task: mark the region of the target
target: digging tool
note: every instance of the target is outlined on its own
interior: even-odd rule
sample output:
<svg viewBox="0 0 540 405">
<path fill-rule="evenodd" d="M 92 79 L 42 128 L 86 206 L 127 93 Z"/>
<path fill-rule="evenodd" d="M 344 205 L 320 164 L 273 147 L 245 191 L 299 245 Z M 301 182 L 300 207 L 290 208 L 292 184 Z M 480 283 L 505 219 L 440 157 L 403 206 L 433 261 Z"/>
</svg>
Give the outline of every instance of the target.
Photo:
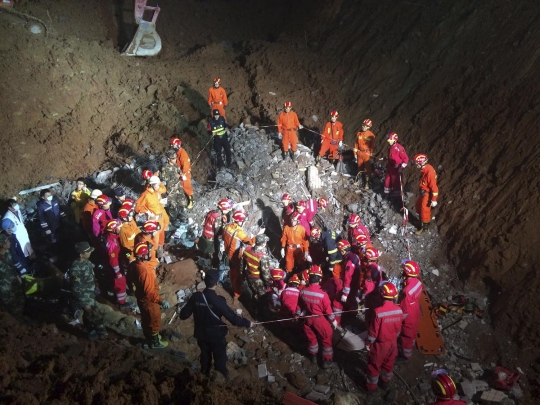
<svg viewBox="0 0 540 405">
<path fill-rule="evenodd" d="M 147 6 L 147 0 L 135 0 L 135 4 L 134 11 L 136 23 L 138 24 L 138 28 L 131 43 L 128 44 L 121 55 L 126 56 L 156 56 L 161 50 L 162 46 L 161 39 L 157 33 L 155 28 L 158 15 L 160 11 L 159 3 L 155 7 Z M 144 15 L 146 11 L 152 12 L 152 18 L 150 21 L 144 20 Z"/>
</svg>

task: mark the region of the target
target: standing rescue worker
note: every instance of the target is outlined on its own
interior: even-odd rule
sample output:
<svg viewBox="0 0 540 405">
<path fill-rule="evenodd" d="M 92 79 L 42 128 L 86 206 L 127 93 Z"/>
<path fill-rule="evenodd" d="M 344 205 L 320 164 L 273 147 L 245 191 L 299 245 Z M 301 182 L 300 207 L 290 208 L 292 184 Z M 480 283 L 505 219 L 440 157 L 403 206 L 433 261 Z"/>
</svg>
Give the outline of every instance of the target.
<svg viewBox="0 0 540 405">
<path fill-rule="evenodd" d="M 356 237 L 358 234 L 362 234 L 366 236 L 369 244 L 371 244 L 370 233 L 368 229 L 363 224 L 359 215 L 355 214 L 350 214 L 348 221 L 348 240 L 352 247 L 357 245 Z"/>
<path fill-rule="evenodd" d="M 69 200 L 70 200 L 70 205 L 74 215 L 75 222 L 80 225 L 82 221 L 82 213 L 85 206 L 89 199 L 91 192 L 87 187 L 83 178 L 79 178 L 76 182 L 76 189 L 71 192 Z"/>
<path fill-rule="evenodd" d="M 217 205 L 218 209 L 209 211 L 205 218 L 202 234 L 197 243 L 197 248 L 203 252 L 208 257 L 216 259 L 219 252 L 220 240 L 222 237 L 223 228 L 228 222 L 227 214 L 229 214 L 233 207 L 233 204 L 231 200 L 225 198 L 220 200 Z"/>
<path fill-rule="evenodd" d="M 208 130 L 214 138 L 214 150 L 216 154 L 218 169 L 222 168 L 224 166 L 222 154 L 222 148 L 225 151 L 227 168 L 231 166 L 232 160 L 231 149 L 228 136 L 229 132 L 229 126 L 224 117 L 219 115 L 219 110 L 215 109 L 213 112 L 213 116 L 208 123 Z"/>
<path fill-rule="evenodd" d="M 281 250 L 281 255 L 285 260 L 287 273 L 290 273 L 296 265 L 300 269 L 309 256 L 309 243 L 305 228 L 299 224 L 300 218 L 300 214 L 296 211 L 291 217 L 291 226 L 285 225 L 283 229 L 281 240 L 282 249 Z"/>
<path fill-rule="evenodd" d="M 287 193 L 284 193 L 281 199 L 282 207 L 282 212 L 281 216 L 282 222 L 282 226 L 286 225 L 290 225 L 290 217 L 293 212 L 294 212 L 294 206 L 291 195 Z"/>
<path fill-rule="evenodd" d="M 382 369 L 383 390 L 387 388 L 389 383 L 393 378 L 393 370 L 395 359 L 398 353 L 397 346 L 397 337 L 400 332 L 403 314 L 401 308 L 392 301 L 398 296 L 398 292 L 395 286 L 388 282 L 383 284 L 379 288 L 379 293 L 385 301 L 382 306 L 376 309 L 374 318 L 369 322 L 366 346 L 369 350 L 367 372 L 367 380 L 366 387 L 369 393 L 377 389 L 380 374 Z"/>
<path fill-rule="evenodd" d="M 247 246 L 243 253 L 244 259 L 246 280 L 251 291 L 254 299 L 258 300 L 264 296 L 271 284 L 271 279 L 270 272 L 271 262 L 267 247 L 267 243 L 269 239 L 268 235 L 261 234 L 256 236 L 254 246 Z"/>
<path fill-rule="evenodd" d="M 169 213 L 171 216 L 175 217 L 184 212 L 185 209 L 189 202 L 185 192 L 177 190 L 182 183 L 182 171 L 178 165 L 177 157 L 177 153 L 173 148 L 166 153 L 167 161 L 161 170 L 163 182 L 168 188 L 169 192 L 167 198 L 167 205 Z"/>
<path fill-rule="evenodd" d="M 324 253 L 329 265 L 329 271 L 333 272 L 336 264 L 342 262 L 342 256 L 338 248 L 338 236 L 336 232 L 328 230 L 324 231 L 316 227 L 311 230 L 311 236 L 312 240 L 321 242 L 324 249 Z M 311 256 L 313 257 L 313 253 Z"/>
<path fill-rule="evenodd" d="M 421 175 L 419 186 L 419 195 L 416 201 L 415 209 L 419 216 L 421 222 L 421 226 L 415 233 L 419 235 L 428 230 L 431 219 L 431 208 L 437 206 L 438 193 L 437 176 L 433 167 L 429 164 L 427 155 L 423 154 L 416 154 L 413 159 L 418 169 L 420 169 Z"/>
<path fill-rule="evenodd" d="M 136 260 L 133 251 L 134 249 L 136 236 L 141 232 L 134 218 L 134 211 L 131 209 L 132 205 L 124 203 L 118 213 L 119 218 L 122 222 L 119 234 L 119 241 L 121 248 L 121 255 L 123 263 L 131 263 Z"/>
<path fill-rule="evenodd" d="M 466 402 L 460 400 L 458 395 L 456 386 L 453 380 L 448 374 L 446 370 L 442 369 L 432 372 L 432 378 L 431 383 L 433 392 L 437 398 L 436 402 L 429 403 L 429 405 L 466 405 Z M 457 400 L 453 398 L 458 398 Z"/>
<path fill-rule="evenodd" d="M 406 361 L 411 359 L 419 324 L 420 318 L 420 300 L 423 288 L 421 281 L 418 278 L 420 274 L 420 268 L 417 262 L 407 260 L 401 266 L 403 273 L 405 287 L 402 290 L 399 304 L 403 312 L 403 320 L 399 342 L 400 356 L 397 361 Z"/>
<path fill-rule="evenodd" d="M 2 234 L 7 235 L 10 245 L 9 251 L 11 255 L 12 261 L 15 268 L 20 276 L 24 276 L 27 272 L 28 262 L 22 250 L 22 248 L 15 234 L 16 228 L 14 223 L 8 218 L 4 218 L 1 222 Z"/>
<path fill-rule="evenodd" d="M 126 193 L 124 189 L 125 188 L 119 187 L 114 189 L 114 197 L 113 197 L 110 210 L 113 217 L 113 218 L 117 219 L 118 217 L 118 213 L 123 204 L 126 199 Z"/>
<path fill-rule="evenodd" d="M 98 289 L 94 274 L 94 265 L 89 259 L 94 248 L 89 245 L 86 241 L 75 244 L 75 250 L 79 256 L 72 264 L 68 272 L 71 285 L 72 294 L 76 301 L 77 306 L 83 310 L 83 323 L 87 330 L 89 340 L 106 339 L 108 334 L 105 328 L 102 315 L 99 313 L 95 298 L 96 292 Z"/>
<path fill-rule="evenodd" d="M 187 208 L 190 209 L 193 207 L 193 195 L 194 193 L 191 181 L 191 162 L 186 150 L 182 146 L 181 140 L 177 138 L 172 138 L 170 143 L 174 150 L 176 150 L 178 167 L 180 168 L 180 175 L 179 180 L 181 183 L 184 192 L 188 199 L 188 203 Z M 169 185 L 169 191 L 171 191 L 171 187 L 174 185 Z"/>
<path fill-rule="evenodd" d="M 24 314 L 25 300 L 25 295 L 22 286 L 22 282 L 13 264 L 12 258 L 9 251 L 10 247 L 10 243 L 7 234 L 0 234 L 0 302 L 9 313 L 16 319 L 21 320 Z"/>
<path fill-rule="evenodd" d="M 357 160 L 358 166 L 358 174 L 363 173 L 364 181 L 364 189 L 368 190 L 370 188 L 369 183 L 372 171 L 371 161 L 375 144 L 375 136 L 371 130 L 372 122 L 370 119 L 365 119 L 362 124 L 362 128 L 357 134 L 356 142 L 353 149 L 355 153 L 355 160 Z"/>
<path fill-rule="evenodd" d="M 321 136 L 322 141 L 320 150 L 315 162 L 319 165 L 321 158 L 325 156 L 329 150 L 328 160 L 334 160 L 339 159 L 338 150 L 342 148 L 344 136 L 343 124 L 337 120 L 339 113 L 335 110 L 330 113 L 330 121 L 326 123 Z"/>
<path fill-rule="evenodd" d="M 107 223 L 113 219 L 110 210 L 111 203 L 111 199 L 103 194 L 95 199 L 97 207 L 92 216 L 92 232 L 95 240 L 100 241 L 104 241 L 104 237 Z"/>
<path fill-rule="evenodd" d="M 208 104 L 210 108 L 211 115 L 216 109 L 222 117 L 226 119 L 225 108 L 228 104 L 228 101 L 226 92 L 221 86 L 221 79 L 218 77 L 214 79 L 214 86 L 210 88 L 208 92 Z"/>
<path fill-rule="evenodd" d="M 384 186 L 384 193 L 387 198 L 394 198 L 401 195 L 401 174 L 403 170 L 407 165 L 409 159 L 404 147 L 398 143 L 398 137 L 397 133 L 393 132 L 387 135 L 387 141 L 389 145 L 389 150 Z"/>
<path fill-rule="evenodd" d="M 102 194 L 101 190 L 94 189 L 91 193 L 87 203 L 84 207 L 82 213 L 82 226 L 89 238 L 91 244 L 95 247 L 96 243 L 95 238 L 93 234 L 93 217 L 94 211 L 99 208 L 96 203 L 96 199 Z"/>
<path fill-rule="evenodd" d="M 341 240 L 338 244 L 338 248 L 343 256 L 341 274 L 341 278 L 343 281 L 343 287 L 340 300 L 341 302 L 351 308 L 356 308 L 359 301 L 359 284 L 361 268 L 361 263 L 359 257 L 351 251 L 351 247 L 349 242 L 345 240 Z"/>
<path fill-rule="evenodd" d="M 297 130 L 304 128 L 299 122 L 297 114 L 292 111 L 292 103 L 288 101 L 283 104 L 285 109 L 278 117 L 277 125 L 278 129 L 278 136 L 282 141 L 283 150 L 282 153 L 283 160 L 285 160 L 290 144 L 291 150 L 290 156 L 293 161 L 296 161 L 298 137 Z"/>
<path fill-rule="evenodd" d="M 130 278 L 133 282 L 135 286 L 135 295 L 141 315 L 141 322 L 143 333 L 147 340 L 151 349 L 159 349 L 168 347 L 168 342 L 162 340 L 159 333 L 161 324 L 161 313 L 160 309 L 168 309 L 171 305 L 159 296 L 159 289 L 154 268 L 150 261 L 151 250 L 146 242 L 135 244 L 134 253 L 136 260 L 131 271 Z"/>
<path fill-rule="evenodd" d="M 300 291 L 297 312 L 295 313 L 299 316 L 303 316 L 318 315 L 318 316 L 307 318 L 304 324 L 304 329 L 308 342 L 308 352 L 313 362 L 317 363 L 317 356 L 319 349 L 318 337 L 320 338 L 323 348 L 322 356 L 323 360 L 323 369 L 333 366 L 332 328 L 336 329 L 338 325 L 333 314 L 330 300 L 327 293 L 322 290 L 320 284 L 322 277 L 322 271 L 320 266 L 313 265 L 309 272 L 309 285 Z"/>
<path fill-rule="evenodd" d="M 247 319 L 239 316 L 228 306 L 224 297 L 217 295 L 216 290 L 216 285 L 219 279 L 219 271 L 214 268 L 206 272 L 204 280 L 206 287 L 203 291 L 194 293 L 180 312 L 179 316 L 181 320 L 187 320 L 193 313 L 195 326 L 193 336 L 197 339 L 197 343 L 201 351 L 200 360 L 201 372 L 208 376 L 210 372 L 212 364 L 212 356 L 214 361 L 214 368 L 224 376 L 226 380 L 229 380 L 227 367 L 226 368 L 227 356 L 226 352 L 227 344 L 225 337 L 228 332 L 228 326 L 220 319 L 223 317 L 233 325 L 239 327 L 248 328 L 254 325 Z"/>
<path fill-rule="evenodd" d="M 280 301 L 281 305 L 280 307 L 281 315 L 285 318 L 293 317 L 295 314 L 298 306 L 298 302 L 300 291 L 298 288 L 300 283 L 299 275 L 293 274 L 289 279 L 288 286 L 282 292 L 280 296 Z"/>
<path fill-rule="evenodd" d="M 157 251 L 158 247 L 160 226 L 159 222 L 155 221 L 147 221 L 143 224 L 142 231 L 135 236 L 135 245 L 142 243 L 146 243 L 150 251 L 148 262 L 152 265 L 155 270 L 159 264 L 158 255 Z"/>
<path fill-rule="evenodd" d="M 232 215 L 233 222 L 225 227 L 223 233 L 225 252 L 229 260 L 230 269 L 229 274 L 233 290 L 233 295 L 235 300 L 240 297 L 243 282 L 241 272 L 243 249 L 243 245 L 246 244 L 253 245 L 255 242 L 255 237 L 252 238 L 248 237 L 242 228 L 242 225 L 247 217 L 244 211 L 237 211 Z M 261 227 L 259 234 L 264 233 L 265 229 Z"/>
<path fill-rule="evenodd" d="M 126 278 L 120 266 L 121 265 L 120 258 L 121 246 L 119 242 L 119 233 L 122 227 L 122 223 L 115 219 L 108 222 L 106 226 L 106 237 L 105 241 L 110 267 L 109 272 L 113 277 L 113 289 L 116 296 L 118 304 L 121 309 L 133 308 L 133 304 L 126 301 L 127 294 L 126 293 Z"/>
<path fill-rule="evenodd" d="M 45 189 L 40 191 L 40 201 L 38 201 L 37 206 L 38 216 L 41 224 L 42 230 L 48 237 L 53 246 L 56 246 L 58 239 L 61 226 L 61 219 L 66 215 L 60 206 L 58 200 L 52 196 L 50 189 Z"/>
<path fill-rule="evenodd" d="M 6 201 L 7 211 L 3 218 L 6 219 L 10 219 L 14 223 L 15 227 L 13 231 L 17 239 L 26 258 L 34 256 L 34 252 L 30 242 L 27 230 L 24 224 L 24 218 L 22 214 L 20 205 L 14 197 Z"/>
<path fill-rule="evenodd" d="M 321 288 L 327 293 L 331 302 L 332 310 L 334 314 L 338 326 L 342 325 L 341 324 L 341 319 L 343 308 L 343 304 L 340 300 L 341 293 L 343 289 L 343 282 L 341 279 L 334 276 L 332 272 L 330 275 L 321 285 Z"/>
</svg>

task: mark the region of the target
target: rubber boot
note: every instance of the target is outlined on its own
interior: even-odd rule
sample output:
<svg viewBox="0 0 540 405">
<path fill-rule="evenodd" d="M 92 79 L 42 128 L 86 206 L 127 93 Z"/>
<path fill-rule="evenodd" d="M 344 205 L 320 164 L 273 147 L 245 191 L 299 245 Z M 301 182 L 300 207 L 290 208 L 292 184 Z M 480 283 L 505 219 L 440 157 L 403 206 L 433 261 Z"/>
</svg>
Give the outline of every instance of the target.
<svg viewBox="0 0 540 405">
<path fill-rule="evenodd" d="M 151 349 L 163 349 L 167 347 L 168 346 L 168 342 L 166 341 L 162 341 L 160 336 L 159 333 L 157 333 L 151 336 L 149 347 L 150 346 Z"/>
<path fill-rule="evenodd" d="M 422 223 L 422 224 L 421 228 L 416 231 L 415 234 L 418 236 L 422 234 L 423 232 L 427 232 L 430 224 L 429 222 L 427 223 Z"/>
<path fill-rule="evenodd" d="M 282 160 L 285 161 L 286 161 L 287 157 L 287 153 L 286 151 L 282 151 Z"/>
<path fill-rule="evenodd" d="M 317 355 L 315 354 L 310 354 L 309 353 L 308 358 L 313 364 L 317 364 Z"/>
<path fill-rule="evenodd" d="M 317 168 L 318 167 L 322 166 L 321 165 L 321 156 L 317 156 L 315 160 Z"/>
<path fill-rule="evenodd" d="M 296 155 L 294 151 L 290 150 L 289 149 L 290 156 L 292 161 L 295 162 L 296 160 Z"/>
<path fill-rule="evenodd" d="M 365 190 L 369 190 L 370 188 L 369 180 L 369 176 L 366 175 L 365 178 L 364 184 L 364 188 Z"/>
<path fill-rule="evenodd" d="M 194 196 L 188 196 L 188 202 L 187 209 L 192 209 L 194 204 L 193 197 Z"/>
<path fill-rule="evenodd" d="M 334 361 L 330 360 L 323 360 L 322 368 L 326 370 L 329 369 L 333 368 L 337 365 L 336 364 Z"/>
</svg>

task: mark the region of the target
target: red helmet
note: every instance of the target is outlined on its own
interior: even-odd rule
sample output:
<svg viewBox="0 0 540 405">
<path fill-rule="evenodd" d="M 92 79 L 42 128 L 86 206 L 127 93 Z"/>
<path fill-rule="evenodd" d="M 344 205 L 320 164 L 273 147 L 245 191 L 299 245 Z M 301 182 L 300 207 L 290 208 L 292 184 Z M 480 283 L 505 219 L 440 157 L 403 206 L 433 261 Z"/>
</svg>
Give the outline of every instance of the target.
<svg viewBox="0 0 540 405">
<path fill-rule="evenodd" d="M 427 155 L 423 154 L 416 154 L 413 158 L 414 162 L 418 165 L 423 166 L 427 163 L 428 159 Z"/>
<path fill-rule="evenodd" d="M 280 280 L 284 278 L 286 274 L 287 273 L 283 270 L 279 268 L 275 268 L 270 271 L 270 272 L 272 279 L 276 280 Z"/>
<path fill-rule="evenodd" d="M 172 138 L 170 141 L 170 146 L 177 147 L 181 147 L 182 142 L 181 141 L 179 138 Z"/>
<path fill-rule="evenodd" d="M 116 220 L 111 220 L 107 222 L 106 227 L 106 231 L 109 232 L 114 232 L 122 225 Z"/>
<path fill-rule="evenodd" d="M 218 203 L 217 205 L 220 210 L 223 211 L 227 211 L 232 209 L 233 207 L 231 200 L 227 199 L 221 199 Z"/>
<path fill-rule="evenodd" d="M 284 107 L 287 108 L 292 108 L 292 103 L 289 101 L 288 101 L 284 103 Z"/>
<path fill-rule="evenodd" d="M 346 253 L 349 249 L 350 250 L 351 245 L 350 244 L 347 240 L 343 239 L 338 242 L 338 248 L 342 254 Z"/>
<path fill-rule="evenodd" d="M 298 276 L 298 275 L 295 274 L 291 276 L 288 282 L 289 284 L 293 283 L 300 284 L 300 280 Z"/>
<path fill-rule="evenodd" d="M 318 239 L 320 238 L 322 234 L 322 230 L 320 228 L 316 227 L 313 227 L 310 234 L 311 237 Z"/>
<path fill-rule="evenodd" d="M 396 141 L 397 143 L 398 139 L 398 134 L 394 132 L 392 132 L 387 135 L 387 141 Z"/>
<path fill-rule="evenodd" d="M 355 239 L 358 245 L 362 247 L 364 247 L 366 246 L 368 242 L 368 237 L 364 234 L 360 233 L 356 235 L 355 234 Z"/>
<path fill-rule="evenodd" d="M 357 226 L 361 221 L 360 216 L 356 214 L 352 214 L 349 216 L 348 223 L 350 225 Z"/>
<path fill-rule="evenodd" d="M 365 126 L 371 128 L 372 126 L 372 121 L 369 119 L 365 119 L 362 124 L 362 126 Z"/>
<path fill-rule="evenodd" d="M 306 268 L 306 270 L 302 271 L 300 275 L 303 281 L 307 282 L 309 279 L 309 272 Z"/>
<path fill-rule="evenodd" d="M 338 111 L 337 110 L 333 110 L 330 115 L 332 116 L 330 117 L 336 117 L 336 119 L 339 115 Z"/>
<path fill-rule="evenodd" d="M 154 221 L 150 220 L 144 223 L 142 228 L 143 232 L 147 233 L 151 233 L 157 231 L 158 231 L 162 228 L 161 227 L 158 221 Z"/>
<path fill-rule="evenodd" d="M 283 194 L 283 195 L 281 199 L 281 201 L 292 201 L 291 195 L 287 193 Z"/>
<path fill-rule="evenodd" d="M 238 210 L 240 211 L 235 211 L 233 215 L 233 220 L 236 222 L 244 222 L 247 216 L 245 212 Z"/>
<path fill-rule="evenodd" d="M 297 208 L 307 208 L 307 205 L 306 201 L 300 200 L 296 205 Z"/>
<path fill-rule="evenodd" d="M 367 248 L 364 255 L 368 261 L 376 261 L 378 260 L 380 256 L 380 252 L 374 247 L 370 247 L 368 248 Z"/>
<path fill-rule="evenodd" d="M 147 243 L 145 242 L 141 242 L 137 244 L 136 244 L 134 248 L 134 255 L 138 257 L 140 257 L 148 255 L 149 251 L 149 248 Z"/>
<path fill-rule="evenodd" d="M 408 260 L 403 263 L 401 267 L 404 273 L 407 277 L 418 277 L 420 274 L 420 268 L 417 262 L 409 260 Z"/>
<path fill-rule="evenodd" d="M 296 221 L 300 221 L 301 217 L 301 214 L 297 212 L 294 212 L 291 217 L 291 219 Z"/>
<path fill-rule="evenodd" d="M 318 206 L 324 209 L 326 209 L 327 208 L 329 204 L 327 199 L 325 198 L 319 198 L 317 202 L 318 202 Z"/>
<path fill-rule="evenodd" d="M 398 295 L 398 291 L 394 284 L 393 284 L 389 282 L 386 282 L 379 287 L 379 291 L 382 297 L 386 299 L 395 299 Z"/>
<path fill-rule="evenodd" d="M 131 212 L 131 210 L 130 208 L 126 208 L 123 206 L 119 209 L 118 213 L 118 217 L 121 219 L 127 219 L 129 216 Z"/>
<path fill-rule="evenodd" d="M 217 83 L 219 84 L 221 81 L 222 80 L 218 77 L 217 76 L 214 80 L 214 84 Z"/>
<path fill-rule="evenodd" d="M 97 197 L 95 201 L 98 206 L 103 206 L 108 204 L 111 202 L 110 198 L 103 194 L 98 197 Z"/>
<path fill-rule="evenodd" d="M 322 277 L 323 275 L 321 267 L 318 265 L 312 265 L 310 269 L 309 270 L 309 276 L 314 275 Z"/>
<path fill-rule="evenodd" d="M 291 203 L 286 206 L 286 213 L 289 215 L 293 214 L 295 210 L 294 204 L 292 203 Z"/>
<path fill-rule="evenodd" d="M 448 374 L 442 373 L 436 375 L 432 380 L 432 388 L 434 393 L 438 399 L 448 400 L 453 399 L 457 392 L 457 390 L 454 382 Z"/>
<path fill-rule="evenodd" d="M 143 170 L 142 173 L 142 177 L 144 180 L 148 180 L 153 176 L 153 172 L 149 170 Z"/>
<path fill-rule="evenodd" d="M 122 203 L 122 207 L 129 208 L 133 208 L 133 207 L 135 204 L 134 200 L 126 198 Z"/>
</svg>

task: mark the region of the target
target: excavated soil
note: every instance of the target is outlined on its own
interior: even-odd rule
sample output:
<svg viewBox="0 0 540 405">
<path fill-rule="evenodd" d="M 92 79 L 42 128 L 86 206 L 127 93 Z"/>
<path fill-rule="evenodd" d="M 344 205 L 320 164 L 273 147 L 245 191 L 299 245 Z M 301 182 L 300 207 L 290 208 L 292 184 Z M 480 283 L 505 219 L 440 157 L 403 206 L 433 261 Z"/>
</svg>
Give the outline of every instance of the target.
<svg viewBox="0 0 540 405">
<path fill-rule="evenodd" d="M 153 58 L 123 58 L 118 53 L 133 33 L 132 1 L 21 0 L 15 9 L 39 18 L 48 26 L 47 34 L 32 35 L 29 22 L 0 11 L 1 137 L 0 161 L 2 197 L 8 197 L 22 189 L 82 176 L 166 149 L 169 136 L 179 133 L 192 158 L 205 144 L 206 92 L 214 77 L 220 76 L 230 96 L 229 121 L 273 124 L 283 100 L 291 100 L 304 126 L 321 130 L 329 110 L 339 109 L 349 145 L 363 118 L 373 119 L 379 157 L 385 155 L 384 133 L 396 131 L 410 155 L 425 151 L 438 172 L 441 197 L 433 220 L 447 243 L 447 254 L 457 268 L 461 282 L 490 295 L 495 333 L 509 333 L 524 364 L 537 361 L 540 343 L 538 278 L 540 209 L 539 150 L 534 141 L 539 125 L 540 101 L 536 75 L 539 70 L 540 8 L 534 1 L 475 0 L 394 2 L 389 0 L 268 2 L 258 1 L 162 1 L 158 29 L 163 41 L 163 53 Z M 134 399 L 156 404 L 156 393 L 178 399 L 195 395 L 178 380 L 194 381 L 197 377 L 187 372 L 176 378 L 174 364 L 167 372 L 160 361 L 146 361 L 145 352 L 118 348 L 100 359 L 96 343 L 75 343 L 74 338 L 50 331 L 35 332 L 31 326 L 19 326 L 5 320 L 2 337 L 7 355 L 2 362 L 4 383 L 16 372 L 44 376 L 19 385 L 19 403 L 56 402 L 73 395 L 87 402 L 92 389 L 108 378 L 116 388 L 102 394 L 121 404 Z M 127 382 L 97 371 L 105 364 L 117 364 L 123 356 L 149 374 L 147 378 L 129 372 L 132 389 L 122 386 Z M 208 155 L 204 152 L 194 167 L 194 178 L 201 183 L 207 181 Z M 416 192 L 418 173 L 411 166 L 404 176 L 406 190 Z M 44 398 L 42 394 L 60 380 L 64 388 Z M 75 375 L 84 388 L 75 391 Z M 124 387 L 132 398 L 119 398 Z M 25 349 L 36 357 L 24 358 Z M 223 389 L 219 395 L 233 394 Z"/>
</svg>

